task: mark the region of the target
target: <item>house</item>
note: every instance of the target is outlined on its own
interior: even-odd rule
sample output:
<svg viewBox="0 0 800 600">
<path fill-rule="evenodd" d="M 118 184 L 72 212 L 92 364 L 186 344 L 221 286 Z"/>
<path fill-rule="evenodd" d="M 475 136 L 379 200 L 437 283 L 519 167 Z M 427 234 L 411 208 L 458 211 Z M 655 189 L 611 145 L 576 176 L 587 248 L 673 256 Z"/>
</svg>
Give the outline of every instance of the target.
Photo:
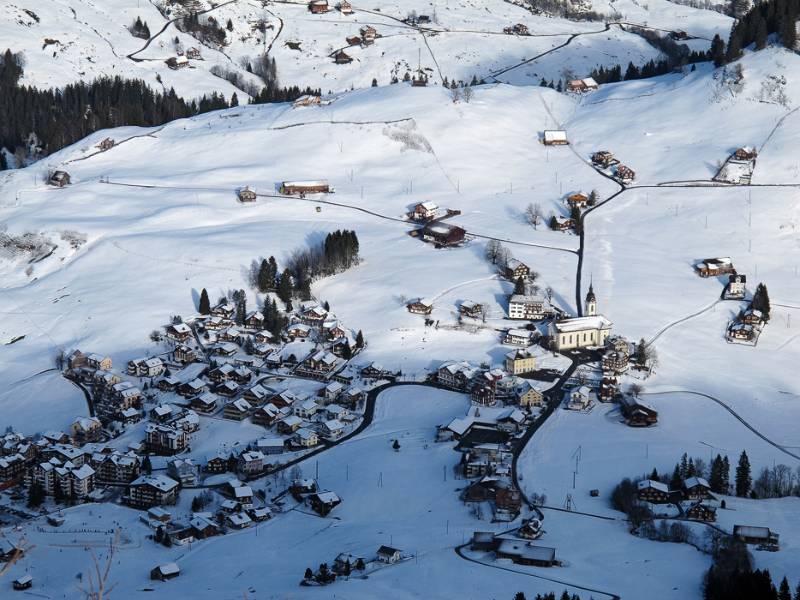
<svg viewBox="0 0 800 600">
<path fill-rule="evenodd" d="M 282 182 L 279 188 L 279 193 L 286 195 L 298 195 L 302 196 L 306 194 L 323 193 L 328 193 L 333 191 L 329 184 L 326 180 L 309 180 L 305 181 L 286 181 Z"/>
<path fill-rule="evenodd" d="M 256 383 L 243 392 L 243 397 L 253 406 L 259 406 L 265 404 L 270 397 L 274 395 L 274 391 L 268 389 L 260 384 Z"/>
<path fill-rule="evenodd" d="M 637 482 L 637 499 L 655 504 L 659 504 L 668 503 L 670 496 L 670 491 L 666 484 L 658 481 L 648 479 Z"/>
<path fill-rule="evenodd" d="M 408 312 L 415 314 L 427 315 L 431 314 L 433 308 L 433 304 L 430 300 L 422 298 L 418 300 L 411 302 L 406 305 Z"/>
<path fill-rule="evenodd" d="M 321 350 L 306 360 L 304 364 L 305 370 L 309 371 L 313 374 L 318 374 L 325 375 L 330 373 L 337 368 L 338 361 L 337 357 L 330 352 Z"/>
<path fill-rule="evenodd" d="M 585 93 L 590 91 L 594 91 L 598 89 L 598 85 L 593 78 L 589 77 L 589 78 L 570 80 L 567 84 L 567 91 L 578 93 Z"/>
<path fill-rule="evenodd" d="M 533 372 L 536 368 L 536 359 L 528 350 L 515 350 L 506 354 L 504 362 L 504 368 L 510 375 L 518 375 Z"/>
<path fill-rule="evenodd" d="M 600 314 L 591 316 L 572 318 L 556 321 L 550 325 L 550 334 L 554 341 L 555 348 L 560 352 L 573 349 L 602 346 L 604 345 L 611 331 L 612 323 Z"/>
<path fill-rule="evenodd" d="M 291 415 L 279 420 L 276 425 L 277 433 L 286 434 L 292 434 L 299 430 L 303 423 L 302 419 L 295 415 Z"/>
<path fill-rule="evenodd" d="M 294 442 L 299 446 L 303 448 L 308 448 L 313 447 L 319 444 L 319 437 L 317 433 L 309 428 L 301 427 L 295 432 Z"/>
<path fill-rule="evenodd" d="M 368 45 L 373 44 L 377 36 L 377 32 L 375 28 L 371 26 L 367 25 L 360 28 L 360 35 L 363 41 L 364 45 Z"/>
<path fill-rule="evenodd" d="M 155 377 L 162 374 L 165 370 L 165 365 L 161 358 L 157 357 L 153 357 L 151 358 L 143 358 L 131 360 L 128 364 L 128 374 L 133 376 L 144 377 Z"/>
<path fill-rule="evenodd" d="M 164 423 L 172 417 L 174 408 L 172 405 L 166 404 L 162 404 L 151 409 L 148 414 L 149 419 L 157 423 Z"/>
<path fill-rule="evenodd" d="M 566 407 L 570 410 L 586 410 L 592 402 L 596 398 L 596 394 L 587 386 L 580 386 L 566 393 L 567 399 Z"/>
<path fill-rule="evenodd" d="M 512 258 L 507 261 L 504 270 L 505 277 L 512 280 L 518 280 L 520 277 L 525 278 L 530 274 L 530 268 L 519 260 Z"/>
<path fill-rule="evenodd" d="M 155 580 L 164 581 L 178 577 L 180 574 L 180 570 L 177 564 L 173 562 L 169 562 L 158 566 L 151 570 L 150 575 L 151 580 Z"/>
<path fill-rule="evenodd" d="M 578 192 L 570 194 L 566 197 L 567 204 L 571 207 L 585 208 L 589 201 L 589 195 L 583 192 Z"/>
<path fill-rule="evenodd" d="M 48 180 L 48 184 L 57 187 L 64 187 L 70 184 L 71 180 L 70 175 L 66 171 L 60 170 L 55 170 L 50 176 Z"/>
<path fill-rule="evenodd" d="M 733 537 L 746 544 L 755 544 L 767 547 L 777 548 L 779 543 L 779 534 L 772 532 L 769 528 L 765 527 L 744 525 L 734 525 L 733 533 Z"/>
<path fill-rule="evenodd" d="M 339 3 L 338 8 L 341 14 L 346 15 L 350 15 L 354 13 L 351 3 L 347 0 L 343 0 Z"/>
<path fill-rule="evenodd" d="M 327 0 L 311 0 L 308 4 L 308 10 L 313 14 L 320 14 L 325 13 L 329 11 L 328 3 Z"/>
<path fill-rule="evenodd" d="M 729 257 L 719 257 L 717 258 L 709 258 L 699 261 L 694 267 L 697 274 L 704 278 L 737 273 Z"/>
<path fill-rule="evenodd" d="M 226 405 L 223 411 L 223 417 L 227 419 L 238 421 L 242 421 L 249 415 L 252 410 L 252 407 L 248 401 L 243 398 L 241 398 Z"/>
<path fill-rule="evenodd" d="M 239 201 L 243 203 L 251 202 L 255 202 L 257 198 L 257 193 L 253 190 L 251 190 L 248 186 L 244 186 L 244 187 L 238 190 L 237 196 Z"/>
<path fill-rule="evenodd" d="M 312 106 L 321 104 L 321 98 L 316 95 L 303 95 L 296 99 L 293 103 L 293 108 Z"/>
<path fill-rule="evenodd" d="M 192 334 L 191 328 L 186 323 L 178 323 L 169 325 L 164 329 L 167 337 L 173 340 L 182 342 L 188 340 Z"/>
<path fill-rule="evenodd" d="M 216 455 L 208 459 L 205 464 L 204 471 L 208 473 L 212 473 L 216 474 L 221 473 L 225 473 L 228 469 L 228 459 L 224 456 L 220 455 Z"/>
<path fill-rule="evenodd" d="M 243 476 L 248 477 L 254 476 L 263 472 L 266 467 L 264 454 L 258 450 L 250 450 L 252 451 L 243 452 L 239 457 L 237 463 L 237 469 Z M 237 494 L 237 501 L 241 501 L 239 496 Z"/>
<path fill-rule="evenodd" d="M 177 458 L 167 462 L 167 474 L 173 479 L 178 481 L 183 485 L 193 486 L 197 484 L 199 477 L 199 465 L 191 459 L 183 459 Z"/>
<path fill-rule="evenodd" d="M 193 410 L 206 414 L 213 413 L 217 408 L 218 396 L 212 392 L 206 391 L 191 399 L 190 404 Z"/>
<path fill-rule="evenodd" d="M 99 370 L 106 371 L 110 371 L 112 368 L 112 359 L 107 356 L 103 356 L 95 353 L 91 353 L 86 356 L 86 362 L 89 367 Z"/>
<path fill-rule="evenodd" d="M 526 25 L 519 23 L 512 26 L 508 26 L 503 28 L 503 33 L 509 35 L 521 35 L 525 36 L 530 34 L 529 29 Z"/>
<path fill-rule="evenodd" d="M 211 313 L 212 317 L 218 317 L 230 320 L 233 316 L 236 310 L 235 304 L 229 298 L 223 298 L 219 303 L 212 308 Z"/>
<path fill-rule="evenodd" d="M 755 148 L 747 146 L 736 149 L 733 155 L 735 159 L 740 160 L 752 160 L 756 159 L 758 154 Z"/>
<path fill-rule="evenodd" d="M 400 550 L 387 546 L 381 545 L 376 554 L 378 562 L 389 564 L 395 564 L 403 558 Z"/>
<path fill-rule="evenodd" d="M 631 168 L 621 164 L 616 167 L 615 176 L 618 181 L 624 184 L 632 183 L 635 179 L 635 172 Z"/>
<path fill-rule="evenodd" d="M 484 552 L 493 551 L 497 548 L 499 541 L 496 541 L 494 532 L 489 532 L 475 531 L 471 539 L 470 549 L 474 551 L 480 551 Z"/>
<path fill-rule="evenodd" d="M 360 388 L 356 386 L 352 386 L 346 390 L 338 399 L 338 403 L 351 408 L 355 408 L 365 397 L 364 391 Z"/>
<path fill-rule="evenodd" d="M 752 325 L 743 323 L 734 323 L 729 326 L 727 333 L 728 340 L 736 340 L 751 341 L 756 338 L 756 331 Z"/>
<path fill-rule="evenodd" d="M 170 69 L 175 70 L 181 69 L 189 66 L 189 62 L 187 56 L 179 56 L 175 57 L 171 57 L 165 60 L 165 62 Z"/>
<path fill-rule="evenodd" d="M 256 447 L 258 451 L 265 455 L 271 455 L 284 453 L 285 445 L 284 439 L 280 438 L 272 438 L 261 438 L 256 441 Z"/>
<path fill-rule="evenodd" d="M 189 522 L 189 525 L 193 533 L 194 538 L 198 540 L 208 538 L 217 535 L 219 531 L 217 524 L 212 521 L 207 517 L 197 513 Z"/>
<path fill-rule="evenodd" d="M 602 150 L 596 152 L 592 154 L 591 158 L 592 164 L 604 168 L 608 168 L 617 162 L 612 152 L 606 150 Z"/>
<path fill-rule="evenodd" d="M 765 323 L 765 319 L 763 314 L 761 310 L 750 308 L 746 310 L 742 316 L 741 319 L 744 324 L 755 326 L 759 326 Z"/>
<path fill-rule="evenodd" d="M 331 440 L 335 440 L 340 438 L 344 435 L 345 428 L 344 424 L 337 419 L 330 419 L 323 424 L 323 433 L 325 437 Z"/>
<path fill-rule="evenodd" d="M 630 358 L 628 352 L 621 352 L 610 349 L 607 349 L 603 355 L 601 362 L 602 370 L 607 373 L 621 374 L 629 368 Z"/>
<path fill-rule="evenodd" d="M 134 507 L 146 509 L 157 505 L 174 504 L 177 500 L 179 489 L 179 483 L 171 478 L 159 474 L 157 475 L 145 475 L 138 478 L 131 483 L 127 492 L 127 503 Z"/>
<path fill-rule="evenodd" d="M 71 437 L 74 444 L 80 446 L 90 442 L 95 442 L 100 441 L 102 434 L 102 423 L 95 417 L 79 417 L 70 425 Z"/>
<path fill-rule="evenodd" d="M 509 302 L 508 315 L 510 319 L 539 320 L 545 318 L 546 314 L 546 302 L 544 298 L 539 296 L 532 296 L 515 294 L 510 297 Z"/>
<path fill-rule="evenodd" d="M 463 300 L 459 306 L 459 313 L 460 315 L 472 318 L 482 318 L 484 310 L 483 304 L 469 300 Z"/>
<path fill-rule="evenodd" d="M 291 338 L 297 338 L 304 339 L 310 336 L 311 331 L 311 327 L 305 324 L 299 323 L 289 325 L 286 329 L 286 334 Z"/>
<path fill-rule="evenodd" d="M 218 394 L 225 397 L 230 398 L 234 397 L 238 392 L 239 386 L 236 382 L 228 380 L 216 386 L 215 391 Z"/>
<path fill-rule="evenodd" d="M 694 476 L 686 479 L 683 483 L 683 493 L 685 498 L 691 500 L 705 500 L 712 499 L 711 488 L 709 483 L 705 478 Z"/>
<path fill-rule="evenodd" d="M 101 482 L 118 483 L 129 483 L 138 477 L 141 469 L 141 460 L 135 453 L 131 452 L 124 454 L 115 452 L 111 454 L 104 456 L 99 462 L 95 463 L 96 473 L 96 479 Z"/>
<path fill-rule="evenodd" d="M 331 404 L 326 407 L 325 411 L 325 415 L 328 419 L 343 420 L 349 418 L 350 414 L 349 410 L 343 406 L 336 404 Z"/>
<path fill-rule="evenodd" d="M 517 401 L 521 407 L 525 407 L 540 406 L 543 400 L 543 394 L 529 381 L 525 381 L 518 389 L 516 393 Z"/>
<path fill-rule="evenodd" d="M 341 499 L 333 492 L 329 491 L 311 493 L 307 498 L 311 508 L 321 516 L 326 517 L 330 512 L 330 511 L 341 503 Z"/>
<path fill-rule="evenodd" d="M 325 386 L 322 391 L 322 395 L 326 403 L 335 402 L 343 391 L 344 387 L 341 383 L 334 381 Z"/>
<path fill-rule="evenodd" d="M 703 522 L 714 522 L 716 519 L 716 508 L 697 502 L 684 511 L 687 519 Z"/>
<path fill-rule="evenodd" d="M 530 542 L 516 541 L 512 539 L 502 539 L 499 544 L 495 552 L 497 558 L 506 558 L 517 564 L 545 567 L 550 567 L 556 564 L 554 548 L 535 546 Z"/>
<path fill-rule="evenodd" d="M 566 131 L 562 130 L 545 130 L 543 133 L 543 143 L 548 146 L 553 145 L 567 145 L 569 144 L 567 136 Z"/>
<path fill-rule="evenodd" d="M 724 292 L 724 298 L 727 299 L 739 300 L 744 299 L 746 292 L 746 275 L 742 274 L 734 273 L 729 275 L 729 279 Z"/>
<path fill-rule="evenodd" d="M 335 64 L 350 64 L 353 60 L 351 56 L 350 56 L 342 50 L 340 50 L 334 54 L 334 60 Z"/>
<path fill-rule="evenodd" d="M 463 228 L 441 222 L 433 222 L 427 224 L 419 231 L 423 240 L 430 243 L 434 243 L 437 246 L 449 247 L 458 245 L 465 241 L 466 232 Z"/>
<path fill-rule="evenodd" d="M 225 357 L 230 357 L 237 353 L 239 349 L 235 343 L 231 342 L 222 342 L 222 343 L 215 344 L 211 350 L 212 354 Z"/>
<path fill-rule="evenodd" d="M 201 58 L 201 52 L 198 48 L 194 47 L 190 47 L 185 51 L 185 55 L 187 59 L 196 60 Z"/>
<path fill-rule="evenodd" d="M 26 590 L 31 588 L 33 583 L 33 579 L 31 575 L 26 574 L 19 577 L 12 582 L 12 586 L 14 590 L 19 591 Z"/>
<path fill-rule="evenodd" d="M 258 311 L 253 311 L 248 313 L 244 321 L 244 326 L 250 329 L 262 329 L 264 322 L 264 317 L 262 313 Z M 267 340 L 259 340 L 262 342 L 267 341 L 273 337 L 269 334 Z"/>
<path fill-rule="evenodd" d="M 512 345 L 523 346 L 530 346 L 533 342 L 534 336 L 536 332 L 534 331 L 519 329 L 510 329 L 505 334 L 503 341 L 503 343 Z"/>
<path fill-rule="evenodd" d="M 566 218 L 555 216 L 553 221 L 551 225 L 552 229 L 556 231 L 569 231 L 575 229 L 575 221 L 570 218 Z"/>
<path fill-rule="evenodd" d="M 420 203 L 417 203 L 412 210 L 409 216 L 416 221 L 428 221 L 436 218 L 440 209 L 435 203 L 428 201 Z"/>
<path fill-rule="evenodd" d="M 632 427 L 643 427 L 655 425 L 658 420 L 658 412 L 653 408 L 639 401 L 633 396 L 625 394 L 620 396 L 620 407 L 627 424 Z"/>
<path fill-rule="evenodd" d="M 273 425 L 278 418 L 280 418 L 281 414 L 278 408 L 274 404 L 270 403 L 266 405 L 258 408 L 253 411 L 251 421 L 252 419 L 253 424 L 260 425 L 264 427 L 269 427 Z"/>
<path fill-rule="evenodd" d="M 145 428 L 146 437 L 145 442 L 148 451 L 161 455 L 173 455 L 185 449 L 187 445 L 187 436 L 184 430 L 165 425 L 149 423 Z"/>
<path fill-rule="evenodd" d="M 244 529 L 248 527 L 252 526 L 253 521 L 246 513 L 242 512 L 238 512 L 226 516 L 225 520 L 228 526 L 234 529 Z"/>
</svg>

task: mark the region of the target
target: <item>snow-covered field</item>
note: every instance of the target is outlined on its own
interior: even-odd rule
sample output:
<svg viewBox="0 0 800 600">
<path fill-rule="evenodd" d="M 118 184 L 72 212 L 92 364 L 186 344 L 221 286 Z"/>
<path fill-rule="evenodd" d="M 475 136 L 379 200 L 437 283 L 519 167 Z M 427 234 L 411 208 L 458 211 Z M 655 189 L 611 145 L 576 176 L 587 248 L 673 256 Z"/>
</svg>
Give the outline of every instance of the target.
<svg viewBox="0 0 800 600">
<path fill-rule="evenodd" d="M 353 16 L 308 14 L 304 6 L 236 2 L 219 8 L 219 20 L 235 23 L 225 54 L 203 48 L 204 62 L 175 72 L 162 65 L 176 33 L 172 25 L 134 62 L 123 57 L 143 45 L 124 28 L 140 13 L 154 33 L 167 22 L 151 4 L 86 2 L 37 5 L 38 23 L 15 5 L 0 26 L 0 34 L 26 56 L 26 82 L 49 86 L 116 72 L 162 82 L 188 96 L 235 89 L 208 71 L 212 63 L 232 64 L 263 49 L 265 41 L 248 23 L 262 17 L 282 32 L 273 47 L 282 81 L 334 91 L 323 106 L 258 105 L 221 111 L 147 130 L 126 128 L 98 133 L 24 170 L 0 173 L 0 219 L 10 235 L 39 232 L 59 246 L 51 256 L 29 265 L 25 256 L 0 262 L 0 416 L 24 433 L 63 428 L 87 409 L 82 392 L 52 371 L 56 352 L 77 347 L 110 355 L 116 365 L 159 350 L 148 337 L 176 314 L 194 314 L 199 290 L 207 288 L 212 297 L 246 286 L 250 261 L 274 255 L 282 268 L 293 251 L 341 227 L 357 231 L 363 263 L 343 274 L 316 282 L 312 291 L 350 327 L 362 330 L 369 346 L 358 359 L 420 377 L 448 359 L 498 364 L 509 348 L 498 341 L 510 285 L 483 257 L 487 238 L 498 239 L 536 272 L 559 308 L 575 313 L 579 237 L 526 224 L 525 206 L 537 202 L 545 215 L 568 213 L 562 198 L 571 192 L 596 189 L 602 202 L 621 188 L 589 167 L 590 153 L 607 148 L 638 174 L 633 186 L 592 211 L 585 221 L 581 291 L 592 281 L 601 311 L 626 338 L 653 341 L 660 363 L 643 386 L 660 417 L 656 428 L 628 429 L 610 405 L 596 405 L 589 414 L 556 410 L 524 451 L 518 463 L 525 492 L 546 493 L 550 506 L 561 507 L 570 493 L 577 510 L 614 517 L 607 496 L 619 479 L 670 469 L 684 452 L 705 458 L 747 450 L 756 471 L 775 462 L 798 467 L 800 397 L 793 368 L 800 356 L 799 190 L 800 158 L 797 153 L 800 58 L 784 50 L 770 49 L 742 58 L 743 80 L 737 85 L 707 64 L 659 78 L 613 84 L 578 99 L 534 86 L 541 77 L 559 77 L 565 67 L 582 76 L 593 66 L 658 58 L 643 39 L 618 28 L 535 16 L 508 3 L 437 2 L 436 21 L 424 36 L 396 20 L 410 11 L 431 12 L 429 2 L 378 2 Z M 397 388 L 381 396 L 375 422 L 362 435 L 318 456 L 321 481 L 345 499 L 328 520 L 293 511 L 256 529 L 172 551 L 150 545 L 136 513 L 109 505 L 69 509 L 67 527 L 118 520 L 130 536 L 115 574 L 126 595 L 150 585 L 146 574 L 156 563 L 177 558 L 197 597 L 355 597 L 511 597 L 514 592 L 560 591 L 564 585 L 465 562 L 452 551 L 474 530 L 498 527 L 475 519 L 456 498 L 460 482 L 449 476 L 458 456 L 447 444 L 434 444 L 434 426 L 464 413 L 466 397 L 424 388 Z M 661 544 L 631 537 L 624 522 L 546 510 L 545 541 L 566 564 L 546 577 L 639 598 L 644 577 L 651 598 L 697 598 L 709 558 L 687 545 Z M 768 285 L 774 314 L 755 347 L 726 343 L 725 328 L 742 304 L 718 301 L 724 281 L 694 275 L 694 260 L 729 255 L 752 291 L 760 281 Z M 732 500 L 718 521 L 725 530 L 741 522 L 772 527 L 781 534 L 781 552 L 754 554 L 779 579 L 800 564 L 795 498 L 768 501 Z M 621 2 L 593 7 L 625 20 L 708 38 L 729 28 L 729 17 L 662 1 Z M 332 559 L 340 551 L 371 553 L 382 543 L 396 545 L 417 558 L 364 579 L 341 582 L 325 590 L 297 588 L 304 569 Z M 36 548 L 13 572 L 30 569 L 53 597 L 66 593 L 88 561 L 83 536 L 60 546 L 32 524 L 26 529 Z M 552 54 L 497 76 L 498 83 L 479 86 L 470 102 L 455 103 L 442 87 L 385 86 L 396 63 L 455 78 L 489 75 L 592 31 Z M 462 213 L 449 221 L 464 227 L 472 239 L 462 248 L 439 250 L 410 237 L 402 215 L 424 199 Z M 759 150 L 751 188 L 706 186 L 731 151 L 746 144 Z M 386 36 L 368 48 L 352 50 L 354 64 L 335 66 L 327 56 L 367 22 Z M 328 178 L 337 193 L 304 199 L 271 197 L 282 180 Z M 453 330 L 460 301 L 488 302 L 490 328 Z M 258 430 L 216 422 L 196 452 L 213 452 L 222 438 L 254 437 Z M 432 298 L 437 329 L 405 310 L 405 300 Z M 538 141 L 543 129 L 566 128 L 571 146 L 547 148 Z M 44 186 L 44 174 L 57 167 L 70 171 L 73 184 L 62 190 Z M 234 191 L 247 183 L 263 195 L 253 206 L 237 203 Z M 525 22 L 536 35 L 525 38 L 500 35 L 503 25 Z M 119 145 L 96 155 L 94 145 L 111 135 Z M 174 595 L 178 582 L 156 585 L 157 596 Z M 73 249 L 65 232 L 78 232 L 87 240 Z M 63 45 L 40 49 L 43 37 L 59 37 Z M 286 40 L 302 42 L 300 52 L 283 46 Z M 389 450 L 393 437 L 402 440 L 399 454 Z M 249 307 L 261 300 L 249 290 Z"/>
</svg>

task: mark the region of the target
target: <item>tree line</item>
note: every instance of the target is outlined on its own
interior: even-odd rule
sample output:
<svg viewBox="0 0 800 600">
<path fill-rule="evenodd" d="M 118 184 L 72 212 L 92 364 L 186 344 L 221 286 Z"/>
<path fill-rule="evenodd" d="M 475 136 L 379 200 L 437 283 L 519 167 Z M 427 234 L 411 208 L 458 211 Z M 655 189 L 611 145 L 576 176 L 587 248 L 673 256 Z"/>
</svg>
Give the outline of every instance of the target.
<svg viewBox="0 0 800 600">
<path fill-rule="evenodd" d="M 0 57 L 0 149 L 5 148 L 15 155 L 17 165 L 7 164 L 4 153 L 0 150 L 0 169 L 23 166 L 26 159 L 37 160 L 69 145 L 100 129 L 123 126 L 158 126 L 170 121 L 230 107 L 231 103 L 216 92 L 188 102 L 177 95 L 173 89 L 162 93 L 156 92 L 142 80 L 102 77 L 90 82 L 79 82 L 67 85 L 64 89 L 41 89 L 30 86 L 20 86 L 19 81 L 23 74 L 24 62 L 22 55 L 6 50 Z M 258 103 L 289 101 L 308 93 L 318 94 L 319 90 L 301 90 L 297 87 L 278 88 L 276 79 L 266 87 L 251 101 Z"/>
<path fill-rule="evenodd" d="M 716 66 L 721 66 L 737 59 L 742 55 L 742 49 L 752 44 L 758 50 L 765 48 L 770 34 L 775 34 L 782 45 L 791 50 L 795 48 L 797 41 L 796 22 L 800 13 L 800 0 L 769 0 L 758 3 L 732 25 L 727 47 L 722 39 L 717 35 L 712 42 L 712 58 Z"/>
</svg>

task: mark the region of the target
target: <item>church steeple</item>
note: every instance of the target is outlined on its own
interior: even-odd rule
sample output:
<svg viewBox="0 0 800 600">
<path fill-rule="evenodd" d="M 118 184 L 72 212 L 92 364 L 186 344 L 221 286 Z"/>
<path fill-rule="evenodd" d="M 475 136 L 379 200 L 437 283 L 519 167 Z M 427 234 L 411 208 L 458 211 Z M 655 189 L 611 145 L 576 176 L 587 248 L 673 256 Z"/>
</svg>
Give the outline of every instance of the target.
<svg viewBox="0 0 800 600">
<path fill-rule="evenodd" d="M 586 296 L 585 303 L 584 316 L 595 316 L 597 313 L 597 301 L 596 296 L 593 289 L 593 283 L 590 279 L 590 284 L 588 292 Z"/>
</svg>

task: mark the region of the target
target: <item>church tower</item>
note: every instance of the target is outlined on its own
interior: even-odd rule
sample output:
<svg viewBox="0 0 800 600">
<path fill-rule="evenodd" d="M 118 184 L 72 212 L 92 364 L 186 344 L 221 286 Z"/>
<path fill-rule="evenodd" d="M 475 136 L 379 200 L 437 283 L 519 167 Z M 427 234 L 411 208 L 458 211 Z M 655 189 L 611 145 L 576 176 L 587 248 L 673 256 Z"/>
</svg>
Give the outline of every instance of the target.
<svg viewBox="0 0 800 600">
<path fill-rule="evenodd" d="M 593 290 L 593 285 L 591 282 L 585 301 L 584 316 L 597 316 L 597 300 L 595 294 Z"/>
</svg>

